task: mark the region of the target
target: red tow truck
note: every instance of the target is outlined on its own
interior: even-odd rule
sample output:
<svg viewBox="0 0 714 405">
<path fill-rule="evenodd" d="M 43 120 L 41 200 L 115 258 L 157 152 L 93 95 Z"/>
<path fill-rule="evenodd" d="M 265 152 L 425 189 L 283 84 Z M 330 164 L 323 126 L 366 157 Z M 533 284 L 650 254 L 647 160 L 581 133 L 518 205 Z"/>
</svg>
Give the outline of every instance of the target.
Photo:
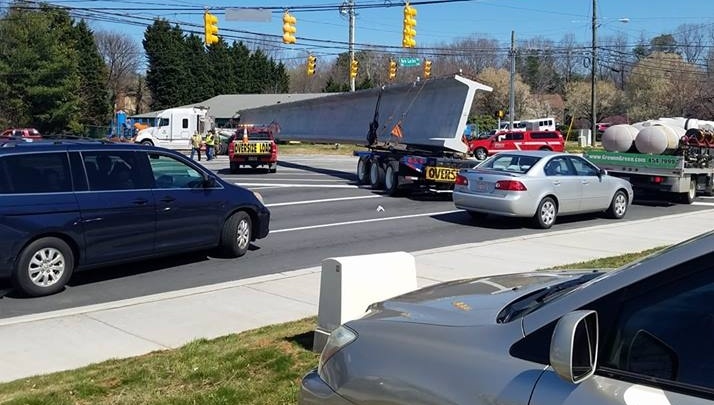
<svg viewBox="0 0 714 405">
<path fill-rule="evenodd" d="M 277 124 L 273 123 L 268 125 L 250 125 L 244 124 L 239 126 L 229 142 L 228 150 L 230 165 L 230 173 L 236 173 L 241 166 L 248 166 L 252 168 L 256 168 L 260 166 L 267 166 L 271 174 L 277 172 L 278 152 L 278 148 L 275 136 L 279 131 Z"/>
</svg>

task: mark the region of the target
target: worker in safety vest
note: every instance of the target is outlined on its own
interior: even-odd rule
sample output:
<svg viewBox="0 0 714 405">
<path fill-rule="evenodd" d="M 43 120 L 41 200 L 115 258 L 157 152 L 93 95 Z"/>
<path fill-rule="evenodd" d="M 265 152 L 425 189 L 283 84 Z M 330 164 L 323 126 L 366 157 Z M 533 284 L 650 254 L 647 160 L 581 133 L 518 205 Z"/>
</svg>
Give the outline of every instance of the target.
<svg viewBox="0 0 714 405">
<path fill-rule="evenodd" d="M 214 143 L 215 138 L 216 138 L 213 130 L 210 130 L 207 134 L 205 139 L 206 151 L 207 160 L 209 161 L 213 159 Z"/>
<path fill-rule="evenodd" d="M 201 161 L 201 148 L 203 143 L 203 139 L 201 135 L 197 132 L 195 132 L 193 136 L 192 136 L 190 140 L 191 150 L 190 158 L 194 160 L 194 156 L 197 152 L 198 156 L 198 161 Z"/>
</svg>

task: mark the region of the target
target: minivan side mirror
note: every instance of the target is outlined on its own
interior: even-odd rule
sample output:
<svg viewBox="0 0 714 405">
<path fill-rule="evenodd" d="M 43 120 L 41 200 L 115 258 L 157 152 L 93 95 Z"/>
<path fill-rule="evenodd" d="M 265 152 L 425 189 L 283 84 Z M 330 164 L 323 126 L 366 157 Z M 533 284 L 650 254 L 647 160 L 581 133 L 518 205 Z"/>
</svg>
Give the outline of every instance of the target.
<svg viewBox="0 0 714 405">
<path fill-rule="evenodd" d="M 216 181 L 215 177 L 211 176 L 205 176 L 203 182 L 203 187 L 206 188 L 212 188 L 216 186 Z"/>
<path fill-rule="evenodd" d="M 550 348 L 550 365 L 558 376 L 571 383 L 578 383 L 588 378 L 594 374 L 597 363 L 599 333 L 597 312 L 590 310 L 577 310 L 564 315 L 557 323 L 552 336 Z"/>
</svg>

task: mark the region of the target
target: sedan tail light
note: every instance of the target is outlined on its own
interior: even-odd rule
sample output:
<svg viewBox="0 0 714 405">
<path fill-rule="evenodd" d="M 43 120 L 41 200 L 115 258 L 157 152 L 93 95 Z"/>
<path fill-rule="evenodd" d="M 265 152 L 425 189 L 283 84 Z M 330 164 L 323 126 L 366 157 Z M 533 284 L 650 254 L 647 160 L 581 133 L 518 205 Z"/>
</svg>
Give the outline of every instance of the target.
<svg viewBox="0 0 714 405">
<path fill-rule="evenodd" d="M 515 180 L 501 180 L 496 182 L 495 189 L 507 191 L 527 191 L 526 186 L 522 182 Z"/>
<path fill-rule="evenodd" d="M 464 176 L 460 174 L 457 174 L 455 181 L 455 184 L 458 185 L 462 185 L 466 186 L 469 184 L 468 179 Z"/>
</svg>

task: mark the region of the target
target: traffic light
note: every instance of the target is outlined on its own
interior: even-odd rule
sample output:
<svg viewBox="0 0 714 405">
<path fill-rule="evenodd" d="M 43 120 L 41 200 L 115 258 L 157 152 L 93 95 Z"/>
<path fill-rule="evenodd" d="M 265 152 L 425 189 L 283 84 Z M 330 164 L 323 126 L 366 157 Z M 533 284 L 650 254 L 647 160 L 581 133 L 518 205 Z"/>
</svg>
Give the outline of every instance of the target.
<svg viewBox="0 0 714 405">
<path fill-rule="evenodd" d="M 288 44 L 296 44 L 296 35 L 295 37 L 296 29 L 295 25 L 296 23 L 296 18 L 287 11 L 284 12 L 283 19 L 283 43 Z"/>
<path fill-rule="evenodd" d="M 431 74 L 431 71 L 432 61 L 428 60 L 425 60 L 423 70 L 424 68 L 424 76 L 425 78 L 429 78 Z"/>
<path fill-rule="evenodd" d="M 307 64 L 307 75 L 314 75 L 316 68 L 316 58 L 314 55 L 310 54 L 308 57 Z"/>
<path fill-rule="evenodd" d="M 357 77 L 358 71 L 359 63 L 356 59 L 352 59 L 351 61 L 350 68 L 350 77 L 353 78 Z"/>
<path fill-rule="evenodd" d="M 389 65 L 389 72 L 388 76 L 389 80 L 391 80 L 395 79 L 397 71 L 397 65 L 396 61 L 392 60 L 390 60 Z"/>
<path fill-rule="evenodd" d="M 417 10 L 408 3 L 404 7 L 403 34 L 402 46 L 406 48 L 412 48 L 416 46 L 416 39 L 415 41 L 416 31 L 415 29 L 416 25 L 416 20 Z"/>
<path fill-rule="evenodd" d="M 218 33 L 218 18 L 214 15 L 206 11 L 204 14 L 204 29 L 205 37 L 204 41 L 206 45 L 210 45 L 219 42 Z"/>
</svg>

